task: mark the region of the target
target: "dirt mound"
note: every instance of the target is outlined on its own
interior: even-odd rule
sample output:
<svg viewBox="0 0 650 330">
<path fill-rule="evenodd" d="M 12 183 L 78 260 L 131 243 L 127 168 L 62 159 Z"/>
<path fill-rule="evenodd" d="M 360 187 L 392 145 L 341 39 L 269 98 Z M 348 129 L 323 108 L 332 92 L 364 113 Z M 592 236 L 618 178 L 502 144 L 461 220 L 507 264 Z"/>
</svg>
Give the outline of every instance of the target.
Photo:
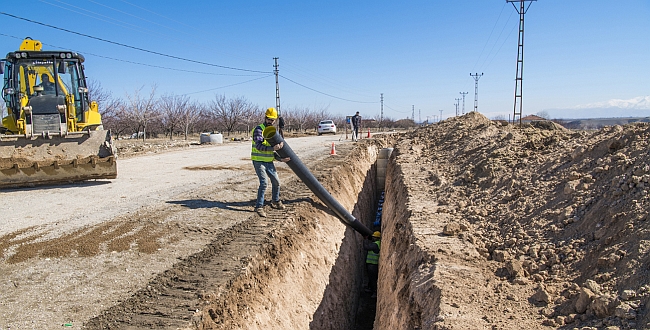
<svg viewBox="0 0 650 330">
<path fill-rule="evenodd" d="M 630 329 L 650 327 L 650 315 L 646 307 L 649 295 L 650 239 L 649 202 L 650 178 L 650 124 L 636 124 L 609 127 L 591 132 L 566 130 L 552 123 L 538 123 L 521 127 L 492 122 L 480 114 L 472 113 L 422 128 L 405 136 L 396 144 L 392 191 L 386 191 L 389 197 L 407 204 L 405 209 L 385 207 L 385 212 L 395 215 L 395 223 L 388 222 L 382 225 L 396 239 L 400 237 L 400 228 L 412 231 L 414 240 L 429 257 L 416 268 L 402 265 L 412 279 L 430 272 L 442 274 L 446 265 L 468 268 L 460 277 L 446 278 L 442 275 L 427 275 L 443 281 L 430 287 L 439 290 L 439 300 L 417 304 L 417 293 L 412 289 L 410 307 L 400 313 L 410 313 L 412 325 L 435 329 L 485 327 L 511 329 L 553 327 L 609 326 Z M 388 329 L 394 320 L 382 313 L 382 308 L 394 308 L 387 302 L 378 306 L 378 318 L 381 329 Z M 404 283 L 402 274 L 384 274 L 388 283 Z M 400 289 L 394 287 L 384 294 L 401 300 L 394 292 Z M 399 260 L 384 259 L 395 269 L 399 268 Z M 471 278 L 472 269 L 485 278 Z M 406 185 L 403 191 L 396 182 L 400 180 Z M 404 211 L 411 215 L 400 223 Z"/>
</svg>

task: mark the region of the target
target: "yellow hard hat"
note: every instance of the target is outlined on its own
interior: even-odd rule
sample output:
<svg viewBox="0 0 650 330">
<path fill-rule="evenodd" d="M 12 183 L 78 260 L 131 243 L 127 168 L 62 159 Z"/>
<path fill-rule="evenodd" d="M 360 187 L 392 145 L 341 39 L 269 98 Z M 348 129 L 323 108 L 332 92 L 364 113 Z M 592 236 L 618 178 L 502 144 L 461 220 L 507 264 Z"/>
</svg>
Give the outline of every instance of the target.
<svg viewBox="0 0 650 330">
<path fill-rule="evenodd" d="M 266 110 L 265 116 L 268 118 L 273 119 L 277 119 L 278 117 L 278 116 L 277 112 L 275 108 L 271 107 Z"/>
<path fill-rule="evenodd" d="M 372 237 L 377 238 L 381 238 L 381 233 L 379 231 L 375 231 L 372 235 Z"/>
</svg>

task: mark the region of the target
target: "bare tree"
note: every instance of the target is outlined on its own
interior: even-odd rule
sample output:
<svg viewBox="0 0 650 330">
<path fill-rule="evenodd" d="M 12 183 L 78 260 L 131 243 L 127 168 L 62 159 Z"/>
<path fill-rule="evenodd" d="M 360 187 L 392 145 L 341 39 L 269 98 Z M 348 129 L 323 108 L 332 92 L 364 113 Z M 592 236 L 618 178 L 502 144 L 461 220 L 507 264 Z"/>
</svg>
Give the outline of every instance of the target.
<svg viewBox="0 0 650 330">
<path fill-rule="evenodd" d="M 92 102 L 97 102 L 99 112 L 102 118 L 102 123 L 105 129 L 109 129 L 113 135 L 114 133 L 117 137 L 125 132 L 127 128 L 122 124 L 125 124 L 119 121 L 123 118 L 118 117 L 118 112 L 122 105 L 123 100 L 113 97 L 111 93 L 103 88 L 100 82 L 89 78 L 88 82 L 89 100 Z"/>
<path fill-rule="evenodd" d="M 307 123 L 310 121 L 313 116 L 309 108 L 294 108 L 292 111 L 292 116 L 291 116 L 293 120 L 296 124 L 298 129 L 300 132 L 304 132 L 306 128 Z"/>
<path fill-rule="evenodd" d="M 262 111 L 263 111 L 260 107 L 256 106 L 251 106 L 243 115 L 244 124 L 246 128 L 246 132 L 250 133 L 254 127 L 255 127 L 259 124 L 257 119 Z"/>
<path fill-rule="evenodd" d="M 144 86 L 134 92 L 132 95 L 127 93 L 127 108 L 125 108 L 126 114 L 135 123 L 137 128 L 136 132 L 139 137 L 141 131 L 143 140 L 146 140 L 147 130 L 149 123 L 158 115 L 156 111 L 157 103 L 155 96 L 156 86 L 153 85 L 148 96 L 144 97 L 141 96 L 141 92 Z"/>
<path fill-rule="evenodd" d="M 183 110 L 180 115 L 180 123 L 183 129 L 185 140 L 188 140 L 188 136 L 189 134 L 190 128 L 194 126 L 204 114 L 205 110 L 203 105 L 197 102 L 193 102 L 188 104 Z"/>
<path fill-rule="evenodd" d="M 189 107 L 189 99 L 187 96 L 170 94 L 171 95 L 165 95 L 161 97 L 159 105 L 161 124 L 166 133 L 165 134 L 169 133 L 170 140 L 172 140 L 174 132 L 177 128 L 180 128 L 184 113 L 186 113 Z M 187 140 L 187 133 L 186 138 Z"/>
<path fill-rule="evenodd" d="M 243 123 L 245 119 L 252 109 L 258 108 L 253 105 L 243 97 L 239 97 L 231 99 L 226 99 L 225 95 L 215 95 L 215 99 L 208 105 L 208 108 L 211 113 L 218 121 L 219 126 L 223 127 L 226 132 L 230 135 L 235 130 L 239 124 Z"/>
<path fill-rule="evenodd" d="M 110 106 L 106 108 L 103 112 L 100 112 L 102 117 L 102 121 L 104 128 L 110 130 L 112 135 L 116 136 L 118 139 L 120 135 L 125 134 L 132 129 L 133 124 L 132 126 L 129 122 L 129 117 L 127 114 L 126 107 L 123 101 L 119 99 L 111 98 L 111 102 Z"/>
<path fill-rule="evenodd" d="M 112 99 L 113 99 L 112 95 L 109 91 L 105 90 L 99 81 L 92 79 L 88 79 L 88 92 L 89 100 L 97 102 L 100 114 L 104 113 L 107 109 L 107 106 L 113 105 Z"/>
<path fill-rule="evenodd" d="M 545 119 L 549 120 L 550 118 L 550 113 L 549 115 L 548 111 L 544 110 L 542 111 L 540 111 L 536 113 L 536 115 Z"/>
<path fill-rule="evenodd" d="M 325 106 L 313 111 L 312 114 L 311 120 L 312 121 L 308 122 L 309 127 L 313 127 L 316 130 L 319 122 L 323 120 L 335 120 L 329 112 L 328 109 L 329 106 Z"/>
</svg>

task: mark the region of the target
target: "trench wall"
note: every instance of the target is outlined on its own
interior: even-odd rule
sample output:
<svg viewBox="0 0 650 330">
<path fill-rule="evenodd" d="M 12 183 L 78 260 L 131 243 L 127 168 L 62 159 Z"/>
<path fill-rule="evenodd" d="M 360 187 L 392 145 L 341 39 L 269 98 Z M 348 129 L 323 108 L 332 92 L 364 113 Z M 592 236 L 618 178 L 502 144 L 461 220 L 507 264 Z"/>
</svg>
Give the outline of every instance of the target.
<svg viewBox="0 0 650 330">
<path fill-rule="evenodd" d="M 433 253 L 422 248 L 413 227 L 413 220 L 417 212 L 412 209 L 409 194 L 402 169 L 396 161 L 396 156 L 400 155 L 397 147 L 389 159 L 386 174 L 386 192 L 382 220 L 382 249 L 380 255 L 380 261 L 377 308 L 374 329 L 378 330 L 401 329 L 432 329 L 440 313 L 441 290 L 436 281 L 437 267 L 440 266 Z M 434 222 L 436 219 L 422 219 L 423 221 Z"/>
<path fill-rule="evenodd" d="M 322 300 L 313 316 L 309 329 L 315 330 L 322 329 L 353 329 L 358 306 L 359 295 L 362 290 L 364 268 L 366 255 L 362 247 L 363 239 L 360 234 L 350 228 L 346 228 L 334 265 L 329 271 L 330 280 L 325 289 Z M 330 190 L 335 198 L 360 221 L 370 228 L 375 215 L 376 193 L 376 161 L 378 153 L 381 147 L 375 144 L 370 144 L 358 148 L 350 155 L 357 160 L 346 162 L 332 177 L 331 185 L 338 188 L 334 190 Z"/>
</svg>

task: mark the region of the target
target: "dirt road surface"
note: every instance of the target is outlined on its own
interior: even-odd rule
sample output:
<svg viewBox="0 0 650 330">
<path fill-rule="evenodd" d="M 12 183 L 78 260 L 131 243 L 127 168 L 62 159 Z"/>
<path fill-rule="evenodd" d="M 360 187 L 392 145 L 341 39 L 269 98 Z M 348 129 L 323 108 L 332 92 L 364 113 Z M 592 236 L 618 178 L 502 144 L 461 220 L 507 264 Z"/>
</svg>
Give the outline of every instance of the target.
<svg viewBox="0 0 650 330">
<path fill-rule="evenodd" d="M 241 234 L 239 245 L 234 244 L 212 271 L 218 274 L 209 285 L 218 285 L 241 268 L 240 262 L 251 252 L 246 251 L 275 226 L 271 221 L 261 221 L 252 210 L 258 182 L 250 160 L 250 142 L 231 142 L 221 145 L 192 145 L 183 149 L 118 159 L 118 179 L 1 191 L 0 221 L 0 329 L 49 329 L 62 328 L 79 329 L 106 309 L 126 300 L 157 276 L 185 258 L 198 252 L 217 239 L 235 241 Z M 339 153 L 344 152 L 345 139 L 339 141 L 341 136 L 328 136 L 291 138 L 286 141 L 309 168 L 330 156 L 331 143 L 335 142 Z M 298 195 L 307 193 L 286 164 L 276 163 L 283 183 L 282 197 L 287 204 L 307 199 Z M 158 323 L 156 314 L 132 324 L 155 328 L 175 328 L 186 323 L 192 306 L 185 306 L 183 310 L 170 310 L 165 322 Z M 269 210 L 270 218 L 279 211 Z"/>
</svg>

